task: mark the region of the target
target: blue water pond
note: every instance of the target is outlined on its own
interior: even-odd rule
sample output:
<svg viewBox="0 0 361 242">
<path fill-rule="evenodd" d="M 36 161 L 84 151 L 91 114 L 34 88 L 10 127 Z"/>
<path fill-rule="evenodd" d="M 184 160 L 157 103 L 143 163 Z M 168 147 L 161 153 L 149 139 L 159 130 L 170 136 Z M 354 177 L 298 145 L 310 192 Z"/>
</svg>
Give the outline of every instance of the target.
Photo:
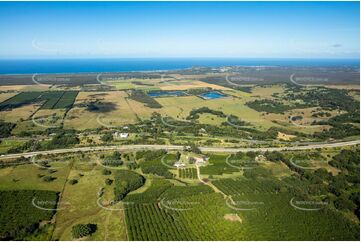
<svg viewBox="0 0 361 242">
<path fill-rule="evenodd" d="M 204 99 L 214 99 L 223 98 L 227 96 L 227 95 L 224 94 L 219 92 L 213 91 L 205 93 L 198 95 Z"/>
<path fill-rule="evenodd" d="M 149 96 L 154 98 L 156 97 L 173 96 L 185 96 L 186 94 L 185 92 L 181 91 L 151 91 L 147 93 Z"/>
</svg>

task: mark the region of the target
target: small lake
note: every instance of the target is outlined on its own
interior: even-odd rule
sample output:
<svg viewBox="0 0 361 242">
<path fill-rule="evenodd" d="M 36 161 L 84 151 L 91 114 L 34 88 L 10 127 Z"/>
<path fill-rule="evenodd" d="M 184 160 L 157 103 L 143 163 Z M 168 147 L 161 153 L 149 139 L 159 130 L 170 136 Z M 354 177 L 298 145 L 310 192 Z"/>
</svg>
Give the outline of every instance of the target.
<svg viewBox="0 0 361 242">
<path fill-rule="evenodd" d="M 147 93 L 150 97 L 156 98 L 157 97 L 174 96 L 183 96 L 188 95 L 185 92 L 181 91 L 152 91 Z"/>
<path fill-rule="evenodd" d="M 204 99 L 214 99 L 223 98 L 227 96 L 227 95 L 224 94 L 219 92 L 213 91 L 205 93 L 198 95 Z"/>
</svg>

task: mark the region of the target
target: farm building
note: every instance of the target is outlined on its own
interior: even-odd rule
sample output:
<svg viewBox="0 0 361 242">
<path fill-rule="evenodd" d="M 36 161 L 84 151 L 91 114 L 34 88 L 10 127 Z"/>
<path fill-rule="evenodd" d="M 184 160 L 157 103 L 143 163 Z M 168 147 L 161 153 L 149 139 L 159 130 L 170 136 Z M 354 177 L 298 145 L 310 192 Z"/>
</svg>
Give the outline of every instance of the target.
<svg viewBox="0 0 361 242">
<path fill-rule="evenodd" d="M 256 156 L 255 161 L 258 162 L 263 162 L 265 159 L 264 155 L 260 154 L 261 155 Z"/>
<path fill-rule="evenodd" d="M 206 164 L 209 159 L 209 157 L 204 156 L 202 157 L 194 157 L 195 159 L 195 163 L 198 165 L 202 165 Z"/>
<path fill-rule="evenodd" d="M 120 139 L 127 138 L 129 137 L 129 133 L 125 133 L 115 132 L 114 135 L 114 137 L 119 139 L 120 137 Z"/>
<path fill-rule="evenodd" d="M 178 161 L 174 163 L 174 166 L 178 168 L 186 167 L 185 166 L 185 164 L 179 161 Z"/>
</svg>

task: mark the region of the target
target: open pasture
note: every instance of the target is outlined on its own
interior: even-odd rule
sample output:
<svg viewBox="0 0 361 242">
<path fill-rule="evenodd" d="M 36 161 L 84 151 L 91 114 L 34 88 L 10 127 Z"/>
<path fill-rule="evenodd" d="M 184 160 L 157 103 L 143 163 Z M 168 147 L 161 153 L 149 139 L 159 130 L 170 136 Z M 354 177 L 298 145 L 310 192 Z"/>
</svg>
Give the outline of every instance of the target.
<svg viewBox="0 0 361 242">
<path fill-rule="evenodd" d="M 23 106 L 15 108 L 14 108 L 11 110 L 6 110 L 0 111 L 0 119 L 1 119 L 7 122 L 11 122 L 15 123 L 20 121 L 29 119 L 41 106 L 38 104 L 28 104 Z"/>
<path fill-rule="evenodd" d="M 0 169 L 0 190 L 20 190 L 25 189 L 48 190 L 60 192 L 62 190 L 63 186 L 66 181 L 70 168 L 69 164 L 67 162 L 63 162 L 51 162 L 49 169 L 40 167 L 42 165 L 29 164 L 25 165 L 21 165 L 13 167 L 8 167 Z M 43 176 L 50 176 L 56 178 L 50 182 L 43 181 Z"/>
<path fill-rule="evenodd" d="M 114 80 L 104 81 L 104 83 L 113 87 L 118 90 L 141 89 L 139 90 L 159 90 L 158 83 L 159 85 L 160 80 L 152 79 L 146 79 L 148 80 L 140 79 L 126 79 L 124 80 Z"/>
<path fill-rule="evenodd" d="M 326 125 L 313 125 L 314 122 L 325 121 L 340 114 L 340 112 L 336 110 L 324 110 L 320 108 L 312 107 L 314 108 L 309 108 L 295 109 L 288 111 L 282 114 L 271 113 L 267 113 L 263 114 L 264 119 L 265 119 L 283 126 L 290 130 L 301 132 L 308 134 L 311 134 L 316 132 L 320 132 L 323 130 L 327 130 L 332 126 Z M 322 114 L 327 112 L 327 116 L 315 116 L 320 113 Z M 297 120 L 290 120 L 295 119 Z"/>
<path fill-rule="evenodd" d="M 228 155 L 223 155 L 215 154 L 210 156 L 207 166 L 204 166 L 200 167 L 200 171 L 202 175 L 216 175 L 231 174 L 235 172 L 239 172 L 241 170 L 227 164 L 226 161 Z"/>
<path fill-rule="evenodd" d="M 66 112 L 66 109 L 39 109 L 35 114 L 34 113 L 30 119 L 31 120 L 25 120 L 17 123 L 15 127 L 12 131 L 12 133 L 16 135 L 21 133 L 24 132 L 32 132 L 43 131 L 47 129 L 48 128 L 54 128 L 61 127 L 62 125 L 63 119 Z"/>
<path fill-rule="evenodd" d="M 16 92 L 1 92 L 0 95 L 0 103 L 5 101 L 5 100 L 9 99 L 17 94 Z"/>
<path fill-rule="evenodd" d="M 72 240 L 71 229 L 73 225 L 81 223 L 85 224 L 90 223 L 97 224 L 97 230 L 88 240 L 127 240 L 123 215 L 123 212 L 118 205 L 114 207 L 108 206 L 113 197 L 113 185 L 105 185 L 105 178 L 114 179 L 113 175 L 102 175 L 103 168 L 90 161 L 79 159 L 74 165 L 69 173 L 68 180 L 75 179 L 79 182 L 73 185 L 68 182 L 65 185 L 60 202 L 60 209 L 57 214 L 56 221 L 56 225 L 52 239 L 57 240 Z M 104 186 L 104 192 L 102 196 L 99 196 L 99 191 Z M 86 158 L 91 160 L 91 157 Z"/>
<path fill-rule="evenodd" d="M 80 92 L 76 100 L 73 108 L 68 113 L 64 122 L 65 127 L 79 129 L 88 129 L 100 127 L 114 127 L 137 122 L 137 114 L 132 109 L 128 102 L 128 93 L 121 91 L 115 91 L 113 92 Z"/>
<path fill-rule="evenodd" d="M 66 113 L 66 109 L 38 109 L 36 112 L 28 116 L 22 120 L 18 121 L 15 127 L 11 132 L 15 135 L 21 134 L 23 132 L 34 132 L 43 131 L 47 129 L 48 128 L 54 128 L 61 127 L 65 113 Z M 15 110 L 18 109 L 22 109 L 20 108 L 16 108 Z"/>
<path fill-rule="evenodd" d="M 134 78 L 136 79 L 115 80 L 103 81 L 107 84 L 114 87 L 118 90 L 138 89 L 143 90 L 185 90 L 197 88 L 210 88 L 220 90 L 230 90 L 230 88 L 224 87 L 219 85 L 213 84 L 208 83 L 193 79 L 185 79 L 181 77 L 178 79 L 167 77 L 162 78 L 144 79 L 140 79 Z"/>
<path fill-rule="evenodd" d="M 267 129 L 273 126 L 279 126 L 265 119 L 264 119 L 260 113 L 250 108 L 245 105 L 245 99 L 232 97 L 228 97 L 217 99 L 209 100 L 205 100 L 201 98 L 194 96 L 187 96 L 183 97 L 173 97 L 155 98 L 163 107 L 159 112 L 164 115 L 180 119 L 185 119 L 189 114 L 191 110 L 203 107 L 207 107 L 213 110 L 221 111 L 227 115 L 234 115 L 238 117 L 242 120 L 251 123 L 257 127 L 263 130 Z M 208 117 L 206 122 L 213 122 L 212 118 Z M 224 122 L 226 121 L 224 118 Z"/>
<path fill-rule="evenodd" d="M 0 143 L 0 153 L 6 153 L 9 149 L 17 147 L 21 145 L 26 142 L 26 140 L 10 139 L 2 139 Z"/>
</svg>

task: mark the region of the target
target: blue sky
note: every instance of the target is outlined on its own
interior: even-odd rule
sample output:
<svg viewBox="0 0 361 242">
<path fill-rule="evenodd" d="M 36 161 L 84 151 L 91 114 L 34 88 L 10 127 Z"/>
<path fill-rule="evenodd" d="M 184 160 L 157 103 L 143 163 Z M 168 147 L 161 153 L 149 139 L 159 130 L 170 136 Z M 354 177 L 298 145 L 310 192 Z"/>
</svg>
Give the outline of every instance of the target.
<svg viewBox="0 0 361 242">
<path fill-rule="evenodd" d="M 165 57 L 212 57 L 269 58 L 359 58 L 360 29 L 359 22 L 359 2 L 159 2 L 51 2 L 37 2 L 33 3 L 21 2 L 0 2 L 0 58 L 90 58 Z"/>
</svg>

